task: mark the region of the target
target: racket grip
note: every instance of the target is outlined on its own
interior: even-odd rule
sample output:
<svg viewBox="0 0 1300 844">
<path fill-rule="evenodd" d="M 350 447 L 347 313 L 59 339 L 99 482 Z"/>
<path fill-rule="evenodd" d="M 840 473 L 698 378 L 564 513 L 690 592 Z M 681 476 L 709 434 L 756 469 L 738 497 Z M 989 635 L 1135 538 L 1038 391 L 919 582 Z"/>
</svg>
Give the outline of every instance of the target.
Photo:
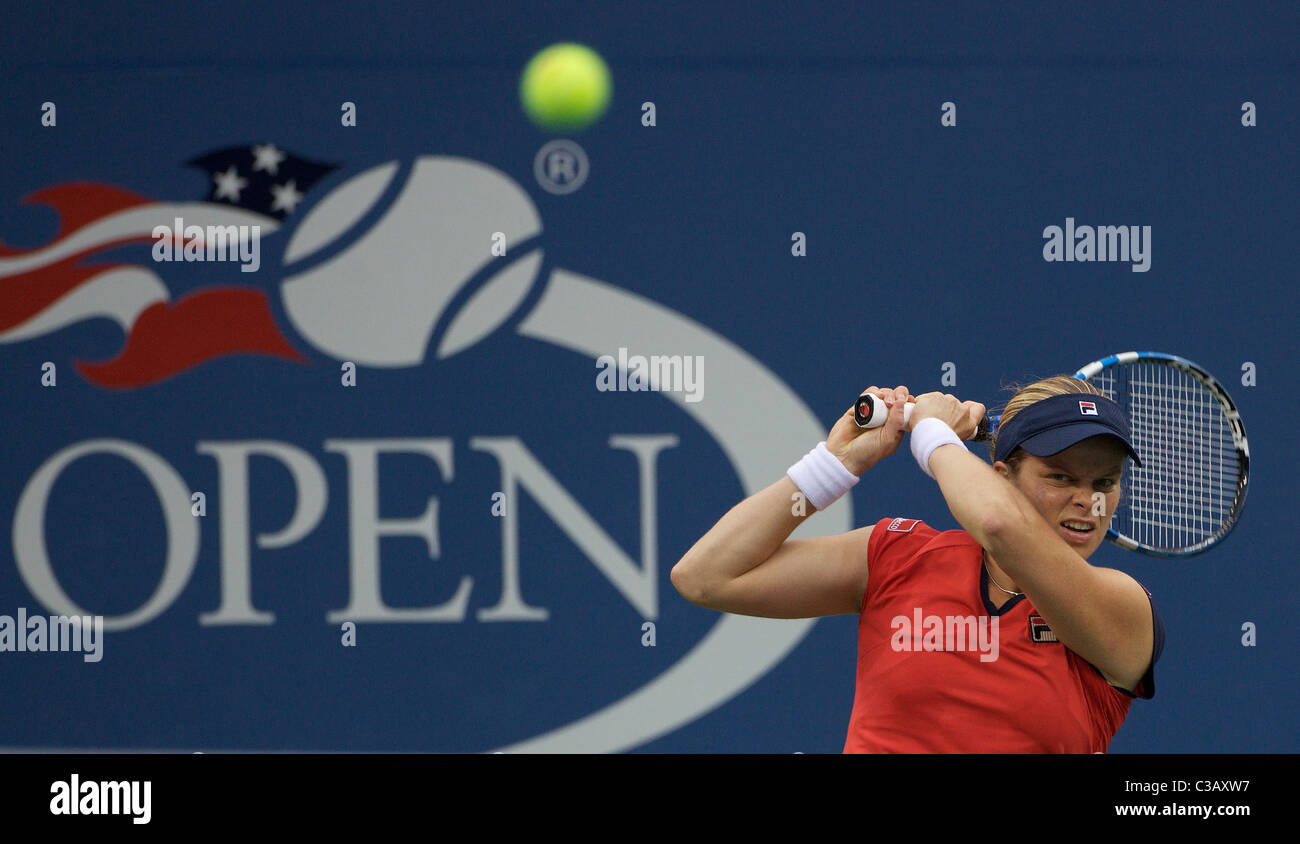
<svg viewBox="0 0 1300 844">
<path fill-rule="evenodd" d="M 858 397 L 854 410 L 855 421 L 860 428 L 869 429 L 880 427 L 884 424 L 888 416 L 889 409 L 885 402 L 875 395 L 868 393 L 864 393 Z M 909 421 L 915 406 L 913 402 L 907 402 L 904 407 L 904 418 L 905 424 Z"/>
<path fill-rule="evenodd" d="M 868 392 L 859 396 L 854 408 L 855 423 L 862 429 L 878 428 L 884 424 L 888 415 L 888 406 L 878 397 Z M 974 441 L 989 441 L 996 430 L 996 418 L 992 419 L 986 414 L 980 421 L 974 434 L 970 439 Z M 906 425 L 909 421 L 915 406 L 914 402 L 907 402 L 904 407 L 904 419 Z"/>
</svg>

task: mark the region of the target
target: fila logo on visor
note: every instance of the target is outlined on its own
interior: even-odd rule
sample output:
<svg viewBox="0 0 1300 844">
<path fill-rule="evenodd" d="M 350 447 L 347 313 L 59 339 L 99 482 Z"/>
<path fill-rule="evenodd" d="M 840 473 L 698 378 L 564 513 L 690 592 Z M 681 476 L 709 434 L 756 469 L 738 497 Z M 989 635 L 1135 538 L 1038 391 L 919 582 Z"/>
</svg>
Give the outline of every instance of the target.
<svg viewBox="0 0 1300 844">
<path fill-rule="evenodd" d="M 1079 401 L 1079 406 L 1081 415 L 1098 415 L 1096 403 L 1091 401 Z"/>
</svg>

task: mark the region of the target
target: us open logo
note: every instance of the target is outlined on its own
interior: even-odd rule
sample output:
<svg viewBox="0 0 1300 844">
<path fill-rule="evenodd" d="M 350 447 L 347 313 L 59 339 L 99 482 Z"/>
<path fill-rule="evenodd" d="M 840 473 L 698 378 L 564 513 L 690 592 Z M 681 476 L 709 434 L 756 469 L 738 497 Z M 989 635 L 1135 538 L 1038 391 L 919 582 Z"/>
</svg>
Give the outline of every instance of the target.
<svg viewBox="0 0 1300 844">
<path fill-rule="evenodd" d="M 362 167 L 285 224 L 266 208 L 234 208 L 218 203 L 152 203 L 111 186 L 104 193 L 118 199 L 94 225 L 17 256 L 0 255 L 0 278 L 42 271 L 88 249 L 87 237 L 103 248 L 144 238 L 181 212 L 207 223 L 254 223 L 288 241 L 260 274 L 270 292 L 214 285 L 175 299 L 161 275 L 178 266 L 156 263 L 60 280 L 77 294 L 27 302 L 16 327 L 0 334 L 0 345 L 36 340 L 74 323 L 113 313 L 126 339 L 120 357 L 78 370 L 93 386 L 128 391 L 177 378 L 230 378 L 224 357 L 253 353 L 291 387 L 311 383 L 308 362 L 345 361 L 372 371 L 430 370 L 482 343 L 523 342 L 595 361 L 612 348 L 652 348 L 667 338 L 729 374 L 712 387 L 709 401 L 693 401 L 681 391 L 653 393 L 685 425 L 704 431 L 729 462 L 745 497 L 784 475 L 800 444 L 824 438 L 823 425 L 789 385 L 743 348 L 687 316 L 604 280 L 544 262 L 541 214 L 524 189 L 502 171 L 471 159 L 432 155 Z M 103 619 L 110 634 L 161 622 L 189 641 L 210 642 L 231 626 L 256 633 L 282 623 L 276 605 L 255 606 L 252 587 L 263 572 L 255 553 L 326 540 L 328 501 L 343 509 L 345 544 L 327 549 L 346 583 L 348 606 L 290 606 L 297 617 L 316 616 L 312 629 L 348 621 L 412 624 L 480 621 L 562 625 L 565 615 L 525 603 L 519 572 L 534 564 L 518 550 L 531 528 L 513 507 L 505 514 L 484 575 L 452 570 L 461 586 L 449 602 L 435 606 L 388 606 L 378 588 L 385 563 L 378 539 L 400 533 L 424 545 L 430 566 L 441 564 L 435 504 L 418 519 L 381 518 L 379 456 L 395 450 L 433 460 L 430 482 L 452 482 L 454 438 L 387 416 L 357 414 L 364 426 L 307 439 L 258 421 L 248 439 L 197 439 L 153 429 L 145 442 L 100 438 L 50 442 L 27 478 L 15 480 L 13 566 L 32 597 L 53 614 L 90 615 L 63 586 L 72 555 L 47 537 L 69 536 L 69 509 L 48 506 L 61 475 L 98 471 L 96 461 L 123 460 L 145 480 L 142 493 L 157 499 L 160 581 L 144 604 Z M 781 620 L 722 614 L 676 662 L 636 678 L 622 693 L 516 735 L 504 728 L 482 738 L 488 747 L 510 752 L 617 752 L 638 746 L 691 722 L 745 691 L 786 657 L 812 629 L 817 619 Z M 468 450 L 496 460 L 498 488 L 528 496 L 612 590 L 601 600 L 626 601 L 636 622 L 658 618 L 662 570 L 654 454 L 679 442 L 676 434 L 610 433 L 611 448 L 634 451 L 640 473 L 641 558 L 626 553 L 565 485 L 573 475 L 551 474 L 534 454 L 555 444 L 551 438 L 463 431 Z M 282 527 L 258 527 L 246 520 L 265 481 L 246 468 L 253 457 L 281 464 L 296 489 Z M 853 529 L 849 495 L 802 528 L 805 536 L 836 535 Z M 173 322 L 198 308 L 217 326 L 239 325 L 227 342 L 169 330 Z M 223 504 L 212 528 L 189 509 L 204 472 Z M 470 591 L 496 587 L 501 601 L 469 614 Z M 508 255 L 489 256 L 488 235 L 497 231 L 517 247 Z M 765 396 L 762 426 L 733 410 Z M 506 683 L 511 677 L 488 665 L 476 681 Z M 326 471 L 340 454 L 349 466 L 343 479 Z M 195 591 L 217 610 L 194 614 Z M 590 390 L 587 369 L 572 389 Z M 157 338 L 180 338 L 161 354 Z"/>
</svg>

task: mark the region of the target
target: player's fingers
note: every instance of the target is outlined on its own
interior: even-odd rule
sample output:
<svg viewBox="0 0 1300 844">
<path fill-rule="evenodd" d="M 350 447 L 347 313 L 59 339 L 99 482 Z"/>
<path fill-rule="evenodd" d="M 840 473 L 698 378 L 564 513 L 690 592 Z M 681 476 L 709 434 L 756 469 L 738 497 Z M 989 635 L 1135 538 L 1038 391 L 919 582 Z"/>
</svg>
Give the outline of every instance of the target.
<svg viewBox="0 0 1300 844">
<path fill-rule="evenodd" d="M 907 403 L 904 399 L 900 399 L 893 402 L 886 423 L 887 429 L 885 435 L 895 437 L 901 437 L 906 428 L 907 423 L 906 419 L 905 410 Z"/>
<path fill-rule="evenodd" d="M 953 426 L 963 440 L 974 435 L 984 414 L 984 406 L 978 402 L 970 401 L 962 401 L 959 407 L 959 416 Z"/>
</svg>

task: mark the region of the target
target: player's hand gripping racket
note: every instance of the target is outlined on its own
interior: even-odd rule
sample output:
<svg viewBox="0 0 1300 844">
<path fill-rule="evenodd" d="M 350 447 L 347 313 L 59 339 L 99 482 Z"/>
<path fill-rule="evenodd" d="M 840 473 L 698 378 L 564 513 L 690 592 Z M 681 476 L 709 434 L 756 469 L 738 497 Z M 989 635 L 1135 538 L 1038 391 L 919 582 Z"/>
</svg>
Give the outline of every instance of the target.
<svg viewBox="0 0 1300 844">
<path fill-rule="evenodd" d="M 882 426 L 888 417 L 889 409 L 883 400 L 869 392 L 860 395 L 854 408 L 855 421 L 860 428 L 874 428 Z M 973 441 L 990 441 L 995 432 L 998 417 L 986 415 L 980 421 L 974 434 L 969 438 Z M 905 425 L 909 422 L 915 406 L 914 402 L 908 402 L 903 407 Z"/>
<path fill-rule="evenodd" d="M 1074 376 L 1098 387 L 1127 413 L 1134 447 L 1142 457 L 1142 468 L 1128 460 L 1122 486 L 1123 494 L 1108 531 L 1108 539 L 1125 548 L 1159 556 L 1188 556 L 1204 552 L 1228 536 L 1244 508 L 1248 479 L 1249 447 L 1242 420 L 1226 390 L 1201 366 L 1175 355 L 1146 351 L 1117 354 L 1085 365 Z M 888 413 L 883 401 L 864 393 L 855 406 L 855 420 L 861 428 L 882 426 Z M 990 440 L 997 429 L 999 416 L 985 416 L 972 440 Z M 905 419 L 909 419 L 913 404 L 904 407 Z"/>
</svg>

